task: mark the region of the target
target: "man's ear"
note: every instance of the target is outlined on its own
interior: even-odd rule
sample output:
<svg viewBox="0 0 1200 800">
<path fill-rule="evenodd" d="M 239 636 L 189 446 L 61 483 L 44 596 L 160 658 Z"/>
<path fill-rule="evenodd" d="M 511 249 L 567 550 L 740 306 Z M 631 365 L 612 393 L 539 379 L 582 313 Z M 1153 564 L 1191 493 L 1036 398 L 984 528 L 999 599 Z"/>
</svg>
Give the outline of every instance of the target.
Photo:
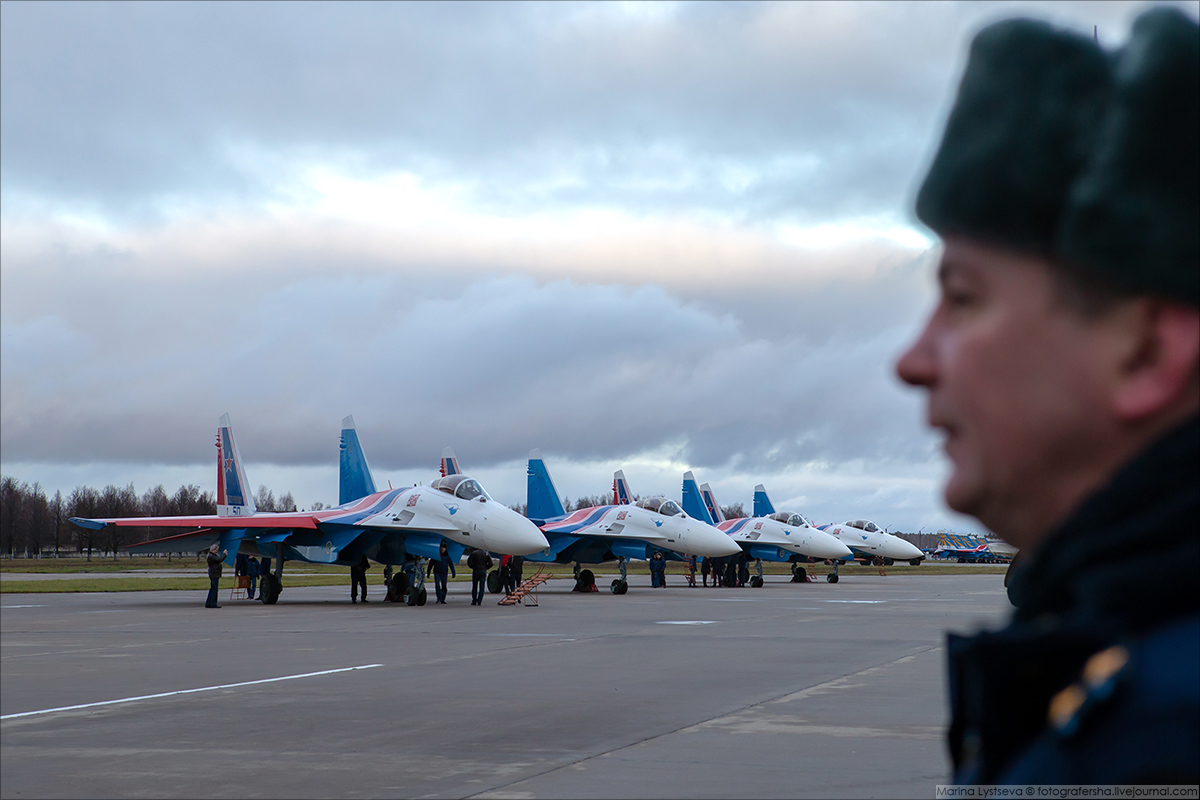
<svg viewBox="0 0 1200 800">
<path fill-rule="evenodd" d="M 1119 366 L 1120 374 L 1113 400 L 1117 417 L 1127 423 L 1145 422 L 1165 413 L 1173 420 L 1196 414 L 1200 409 L 1200 309 L 1172 301 L 1149 298 L 1137 301 L 1130 324 L 1130 346 Z"/>
</svg>

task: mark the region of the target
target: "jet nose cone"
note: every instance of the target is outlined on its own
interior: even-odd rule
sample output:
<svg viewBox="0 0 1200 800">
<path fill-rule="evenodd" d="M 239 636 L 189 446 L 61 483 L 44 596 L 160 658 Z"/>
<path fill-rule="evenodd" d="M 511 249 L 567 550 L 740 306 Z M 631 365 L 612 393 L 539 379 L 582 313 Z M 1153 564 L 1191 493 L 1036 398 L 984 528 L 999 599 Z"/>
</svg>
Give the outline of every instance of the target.
<svg viewBox="0 0 1200 800">
<path fill-rule="evenodd" d="M 910 560 L 913 559 L 923 558 L 924 554 L 920 549 L 908 541 L 900 540 L 903 545 L 901 558 Z"/>
<path fill-rule="evenodd" d="M 527 556 L 549 548 L 549 542 L 539 528 L 530 520 L 513 511 L 505 509 L 509 512 L 500 519 L 493 519 L 493 530 L 488 537 L 489 549 L 506 554 Z"/>
<path fill-rule="evenodd" d="M 531 521 L 523 517 L 519 519 L 522 524 L 519 528 L 519 535 L 520 545 L 522 549 L 513 553 L 519 555 L 530 555 L 550 547 L 549 543 L 543 532 Z"/>
<path fill-rule="evenodd" d="M 718 557 L 741 554 L 741 547 L 729 535 L 714 527 L 709 527 L 705 532 L 704 542 L 708 551 L 702 554 L 706 556 Z"/>
<path fill-rule="evenodd" d="M 832 536 L 824 534 L 811 537 L 810 548 L 814 557 L 824 559 L 845 559 L 852 558 L 852 553 L 847 546 Z"/>
</svg>

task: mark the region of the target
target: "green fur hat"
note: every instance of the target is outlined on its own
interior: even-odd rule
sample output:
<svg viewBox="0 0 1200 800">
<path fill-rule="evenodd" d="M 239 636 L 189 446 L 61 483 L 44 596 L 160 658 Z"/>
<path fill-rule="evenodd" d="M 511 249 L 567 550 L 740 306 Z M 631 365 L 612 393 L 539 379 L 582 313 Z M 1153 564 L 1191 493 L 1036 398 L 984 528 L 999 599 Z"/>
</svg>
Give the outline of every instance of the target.
<svg viewBox="0 0 1200 800">
<path fill-rule="evenodd" d="M 962 236 L 1045 256 L 1077 266 L 1115 284 L 1200 305 L 1200 27 L 1178 10 L 1161 8 L 1143 13 L 1135 22 L 1129 42 L 1116 53 L 1107 53 L 1089 38 L 1026 19 L 995 23 L 977 34 L 943 138 L 917 199 L 917 217 L 942 236 Z"/>
</svg>

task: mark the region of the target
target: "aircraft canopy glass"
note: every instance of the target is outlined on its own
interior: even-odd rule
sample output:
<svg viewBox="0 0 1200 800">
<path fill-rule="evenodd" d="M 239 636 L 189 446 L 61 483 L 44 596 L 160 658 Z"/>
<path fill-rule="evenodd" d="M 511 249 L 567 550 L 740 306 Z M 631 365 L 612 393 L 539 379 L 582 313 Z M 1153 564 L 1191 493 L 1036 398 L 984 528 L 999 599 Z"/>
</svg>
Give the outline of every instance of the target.
<svg viewBox="0 0 1200 800">
<path fill-rule="evenodd" d="M 868 520 L 855 520 L 847 523 L 847 525 L 869 532 L 879 532 L 880 530 L 874 523 Z"/>
<path fill-rule="evenodd" d="M 431 488 L 450 494 L 460 499 L 469 501 L 481 496 L 489 500 L 493 499 L 475 479 L 461 474 L 455 474 L 442 477 L 435 480 L 430 484 Z"/>
<path fill-rule="evenodd" d="M 669 499 L 661 497 L 654 497 L 641 500 L 636 503 L 637 506 L 642 508 L 669 516 L 677 516 L 682 514 L 683 512 L 679 505 L 673 501 Z"/>
<path fill-rule="evenodd" d="M 797 527 L 807 525 L 811 525 L 808 520 L 799 513 L 787 512 L 777 512 L 769 516 L 770 518 L 790 526 Z"/>
</svg>

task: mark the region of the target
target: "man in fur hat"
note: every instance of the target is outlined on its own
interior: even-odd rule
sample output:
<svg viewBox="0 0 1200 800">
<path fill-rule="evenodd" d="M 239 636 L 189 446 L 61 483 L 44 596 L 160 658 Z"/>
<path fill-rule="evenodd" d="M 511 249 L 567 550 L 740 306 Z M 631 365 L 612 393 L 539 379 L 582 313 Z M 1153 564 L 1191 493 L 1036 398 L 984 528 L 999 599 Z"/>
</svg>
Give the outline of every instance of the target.
<svg viewBox="0 0 1200 800">
<path fill-rule="evenodd" d="M 1087 37 L 1029 20 L 1000 21 L 978 33 L 940 146 L 917 197 L 917 214 L 945 243 L 937 274 L 941 296 L 923 331 L 896 364 L 901 379 L 926 391 L 929 424 L 943 432 L 952 470 L 944 490 L 949 507 L 975 517 L 1022 552 L 1007 588 L 1016 611 L 1006 629 L 948 640 L 952 721 L 948 737 L 957 782 L 968 784 L 1196 784 L 1200 778 L 1200 203 L 1200 37 L 1196 22 L 1176 9 L 1155 9 L 1140 15 L 1124 48 L 1108 53 Z"/>
</svg>

